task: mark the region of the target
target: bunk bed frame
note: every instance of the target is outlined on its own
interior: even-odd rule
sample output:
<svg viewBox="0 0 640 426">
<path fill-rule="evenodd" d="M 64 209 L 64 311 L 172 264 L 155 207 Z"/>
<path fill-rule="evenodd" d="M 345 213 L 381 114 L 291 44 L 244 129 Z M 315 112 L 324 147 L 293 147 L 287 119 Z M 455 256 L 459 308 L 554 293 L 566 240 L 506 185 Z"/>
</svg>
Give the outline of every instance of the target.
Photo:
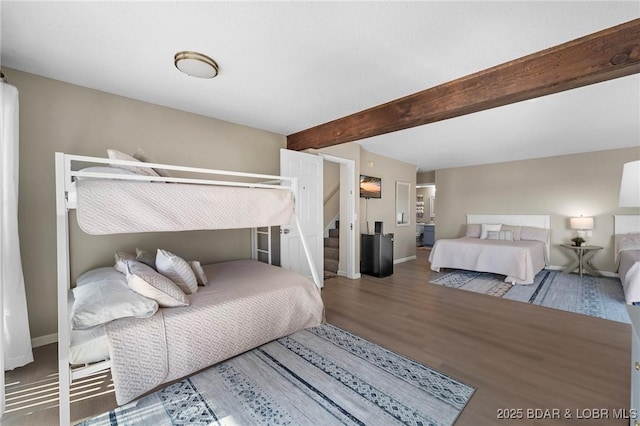
<svg viewBox="0 0 640 426">
<path fill-rule="evenodd" d="M 59 417 L 61 425 L 69 425 L 71 420 L 71 401 L 70 388 L 73 381 L 111 368 L 111 361 L 107 360 L 83 366 L 72 368 L 69 362 L 69 349 L 71 334 L 69 320 L 68 292 L 71 287 L 70 275 L 69 228 L 69 210 L 77 208 L 76 178 L 101 178 L 144 181 L 150 181 L 234 187 L 259 188 L 266 188 L 291 191 L 297 204 L 299 199 L 297 178 L 280 176 L 188 167 L 155 163 L 136 162 L 95 157 L 72 155 L 55 152 L 55 166 L 57 233 L 57 275 L 59 386 Z M 205 175 L 203 179 L 132 175 L 124 175 L 79 171 L 73 170 L 73 162 L 92 165 L 131 166 L 142 168 L 156 168 Z M 296 205 L 293 212 L 292 219 L 299 233 L 301 242 L 315 285 L 320 289 L 321 281 L 316 270 L 310 250 L 303 233 L 298 217 L 300 206 Z M 255 260 L 259 253 L 266 254 L 271 264 L 271 252 L 260 249 L 257 244 L 257 235 L 266 233 L 270 246 L 271 240 L 270 232 L 254 228 L 252 234 L 252 256 Z M 237 179 L 232 181 L 217 180 L 221 177 Z M 260 182 L 243 182 L 242 179 L 261 180 Z M 210 179 L 215 175 L 218 179 Z"/>
</svg>

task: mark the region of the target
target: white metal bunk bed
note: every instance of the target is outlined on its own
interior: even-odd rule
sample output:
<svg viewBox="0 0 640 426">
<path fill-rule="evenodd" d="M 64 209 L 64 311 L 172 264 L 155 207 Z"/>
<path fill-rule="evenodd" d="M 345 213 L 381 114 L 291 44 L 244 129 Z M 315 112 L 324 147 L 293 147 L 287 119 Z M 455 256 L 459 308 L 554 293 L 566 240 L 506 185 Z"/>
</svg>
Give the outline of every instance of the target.
<svg viewBox="0 0 640 426">
<path fill-rule="evenodd" d="M 72 368 L 69 362 L 69 347 L 71 336 L 68 299 L 69 290 L 71 286 L 70 277 L 69 229 L 68 210 L 78 208 L 78 195 L 77 180 L 116 180 L 152 182 L 187 184 L 206 185 L 221 188 L 260 188 L 290 192 L 297 200 L 297 178 L 196 168 L 152 163 L 137 162 L 55 153 L 56 186 L 58 297 L 58 340 L 60 407 L 60 424 L 70 424 L 70 385 L 75 380 L 112 368 L 111 359 L 79 367 Z M 130 166 L 144 168 L 159 168 L 174 171 L 201 174 L 207 177 L 201 179 L 135 175 L 122 175 L 90 171 L 74 170 L 74 164 L 93 165 Z M 298 220 L 297 212 L 298 208 L 294 208 L 292 218 L 300 234 L 300 239 L 315 285 L 320 288 L 321 284 L 307 243 Z M 220 229 L 213 227 L 203 227 L 199 224 L 194 228 L 187 227 L 178 230 L 199 229 Z M 210 179 L 212 175 L 236 179 L 232 181 Z M 250 226 L 256 230 L 269 224 L 261 223 Z M 253 247 L 257 241 L 256 233 L 253 233 Z M 151 229 L 147 231 L 166 231 L 166 229 Z M 242 179 L 252 180 L 252 182 L 238 181 Z M 108 230 L 102 233 L 116 233 L 122 231 L 110 232 Z M 141 232 L 139 229 L 127 232 Z"/>
</svg>

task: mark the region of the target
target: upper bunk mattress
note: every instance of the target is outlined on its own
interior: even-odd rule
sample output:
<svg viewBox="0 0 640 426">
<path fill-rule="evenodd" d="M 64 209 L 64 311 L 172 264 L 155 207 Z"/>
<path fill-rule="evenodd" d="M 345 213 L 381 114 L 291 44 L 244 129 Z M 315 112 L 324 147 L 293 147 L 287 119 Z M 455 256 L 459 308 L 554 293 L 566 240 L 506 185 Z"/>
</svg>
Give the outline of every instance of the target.
<svg viewBox="0 0 640 426">
<path fill-rule="evenodd" d="M 294 204 L 293 194 L 289 190 L 168 183 L 128 181 L 107 179 L 84 179 L 76 181 L 77 193 L 77 219 L 80 227 L 85 233 L 97 235 L 125 233 L 178 231 L 213 229 L 230 229 L 285 225 L 290 222 Z"/>
</svg>

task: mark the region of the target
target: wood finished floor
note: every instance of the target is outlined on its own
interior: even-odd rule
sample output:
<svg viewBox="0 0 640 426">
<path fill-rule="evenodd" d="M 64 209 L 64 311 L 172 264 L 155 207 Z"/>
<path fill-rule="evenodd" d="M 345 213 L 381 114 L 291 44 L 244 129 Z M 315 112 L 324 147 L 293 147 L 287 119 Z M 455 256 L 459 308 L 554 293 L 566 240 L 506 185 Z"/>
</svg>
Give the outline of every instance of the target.
<svg viewBox="0 0 640 426">
<path fill-rule="evenodd" d="M 418 259 L 395 266 L 394 275 L 383 279 L 365 276 L 357 281 L 339 277 L 326 280 L 323 292 L 328 322 L 434 368 L 476 388 L 475 393 L 457 421 L 455 426 L 512 424 L 543 425 L 578 424 L 618 425 L 629 424 L 627 419 L 576 419 L 576 413 L 589 413 L 582 410 L 607 409 L 611 417 L 614 409 L 628 409 L 630 396 L 630 325 L 619 323 L 430 284 L 431 273 L 427 260 L 428 250 L 418 250 Z M 55 344 L 35 349 L 36 363 L 6 374 L 6 383 L 25 388 L 43 386 L 45 390 L 57 370 Z M 28 409 L 7 414 L 2 420 L 3 425 L 52 425 L 57 423 L 57 408 L 54 401 Z M 72 418 L 77 420 L 115 408 L 113 393 L 73 403 Z M 561 409 L 562 419 L 527 419 L 527 409 L 556 409 Z M 498 409 L 523 409 L 524 420 L 497 420 Z M 98 393 L 108 391 L 108 377 L 101 377 L 92 386 Z M 571 421 L 564 418 L 565 410 L 569 410 L 574 417 Z"/>
</svg>

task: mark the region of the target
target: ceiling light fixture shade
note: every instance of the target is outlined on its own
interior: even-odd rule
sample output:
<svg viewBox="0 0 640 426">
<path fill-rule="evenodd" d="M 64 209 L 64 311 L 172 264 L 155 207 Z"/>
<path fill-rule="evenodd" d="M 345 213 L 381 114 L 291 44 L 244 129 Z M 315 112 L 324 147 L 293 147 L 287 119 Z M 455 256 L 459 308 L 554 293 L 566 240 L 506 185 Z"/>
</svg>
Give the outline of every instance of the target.
<svg viewBox="0 0 640 426">
<path fill-rule="evenodd" d="M 209 57 L 200 53 L 191 51 L 183 51 L 175 54 L 174 59 L 174 63 L 177 69 L 190 76 L 201 78 L 213 78 L 217 76 L 219 69 L 217 63 Z"/>
<path fill-rule="evenodd" d="M 640 207 L 640 161 L 633 161 L 633 162 L 624 163 L 621 181 L 619 197 L 619 207 Z"/>
</svg>

